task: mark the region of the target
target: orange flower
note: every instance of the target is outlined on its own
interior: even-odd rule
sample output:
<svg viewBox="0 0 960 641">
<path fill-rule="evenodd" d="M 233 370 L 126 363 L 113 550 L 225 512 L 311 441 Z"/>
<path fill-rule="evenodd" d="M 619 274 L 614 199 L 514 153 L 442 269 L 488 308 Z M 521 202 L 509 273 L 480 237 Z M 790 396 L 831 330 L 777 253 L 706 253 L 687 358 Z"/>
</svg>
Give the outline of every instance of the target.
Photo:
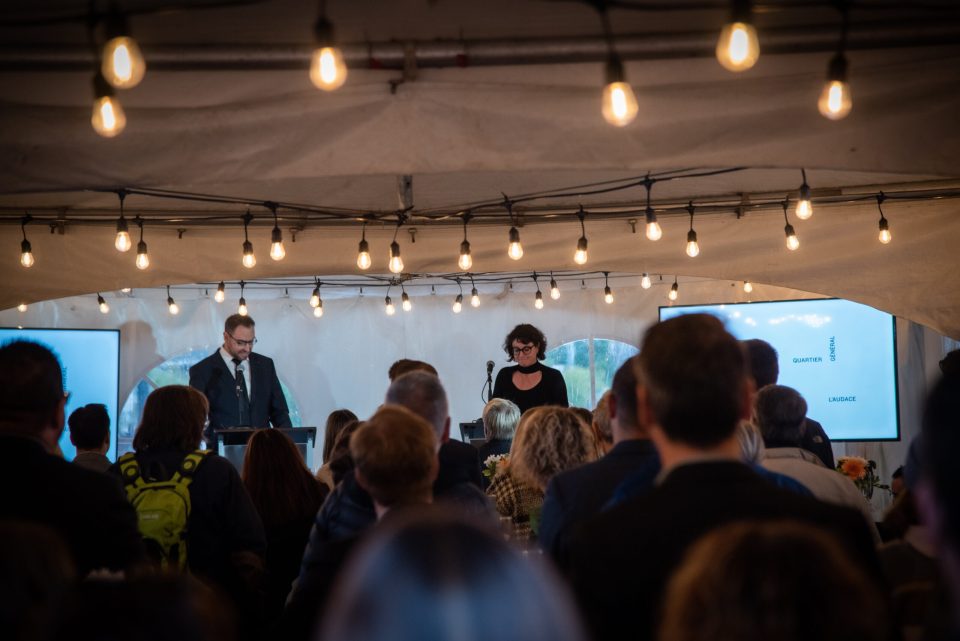
<svg viewBox="0 0 960 641">
<path fill-rule="evenodd" d="M 862 479 L 866 476 L 867 468 L 867 461 L 859 457 L 846 457 L 840 459 L 840 471 L 851 479 L 857 480 Z"/>
</svg>

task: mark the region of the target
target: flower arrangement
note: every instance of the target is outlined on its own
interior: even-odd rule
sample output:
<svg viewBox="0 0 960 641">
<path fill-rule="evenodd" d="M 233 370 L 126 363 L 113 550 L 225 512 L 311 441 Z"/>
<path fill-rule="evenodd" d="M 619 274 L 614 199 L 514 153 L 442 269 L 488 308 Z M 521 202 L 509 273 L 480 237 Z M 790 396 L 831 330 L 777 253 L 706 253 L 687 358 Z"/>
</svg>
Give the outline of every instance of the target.
<svg viewBox="0 0 960 641">
<path fill-rule="evenodd" d="M 509 455 L 507 454 L 489 455 L 484 462 L 484 468 L 482 471 L 483 476 L 491 480 L 498 472 L 507 468 L 509 464 Z"/>
<path fill-rule="evenodd" d="M 879 482 L 876 473 L 877 465 L 875 461 L 853 456 L 838 457 L 836 470 L 853 481 L 864 496 L 868 499 L 872 498 L 873 493 L 876 488 L 889 490 L 889 486 Z"/>
</svg>

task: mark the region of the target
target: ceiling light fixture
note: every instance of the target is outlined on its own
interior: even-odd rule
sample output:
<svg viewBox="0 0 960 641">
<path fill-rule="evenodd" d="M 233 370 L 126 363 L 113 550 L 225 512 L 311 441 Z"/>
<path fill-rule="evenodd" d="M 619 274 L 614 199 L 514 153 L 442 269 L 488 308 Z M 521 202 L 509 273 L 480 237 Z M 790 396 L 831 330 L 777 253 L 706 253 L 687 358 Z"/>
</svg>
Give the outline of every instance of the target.
<svg viewBox="0 0 960 641">
<path fill-rule="evenodd" d="M 786 246 L 790 251 L 794 251 L 799 248 L 800 244 L 794 228 L 789 222 L 787 215 L 789 197 L 783 201 L 782 206 L 785 222 L 785 228 Z"/>
<path fill-rule="evenodd" d="M 813 215 L 813 211 L 811 199 L 811 190 L 806 179 L 805 169 L 802 168 L 802 183 L 799 189 L 799 197 L 795 212 L 796 217 L 800 220 L 807 220 Z"/>
<path fill-rule="evenodd" d="M 135 220 L 139 228 L 139 241 L 137 247 L 137 255 L 135 261 L 136 267 L 141 270 L 145 270 L 150 266 L 150 262 L 147 245 L 144 239 L 144 222 L 138 215 Z"/>
<path fill-rule="evenodd" d="M 876 197 L 878 209 L 880 214 L 879 225 L 879 234 L 878 239 L 883 244 L 889 244 L 892 239 L 892 235 L 889 229 L 889 224 L 882 211 L 882 204 L 886 199 L 885 194 L 881 191 Z"/>
<path fill-rule="evenodd" d="M 132 36 L 126 16 L 113 8 L 107 16 L 105 28 L 107 40 L 102 51 L 101 73 L 106 81 L 113 87 L 120 89 L 129 89 L 138 85 L 142 80 L 145 74 L 146 64 L 138 44 Z"/>
<path fill-rule="evenodd" d="M 256 264 L 256 258 L 254 254 L 253 246 L 248 237 L 248 228 L 249 224 L 253 219 L 253 215 L 248 210 L 242 218 L 244 227 L 244 240 L 242 248 L 242 263 L 244 267 L 249 269 L 254 267 Z"/>
<path fill-rule="evenodd" d="M 716 48 L 716 56 L 721 65 L 728 70 L 734 72 L 741 72 L 753 67 L 759 58 L 760 52 L 759 42 L 756 30 L 752 23 L 752 0 L 732 0 L 730 18 L 721 31 Z"/>
<path fill-rule="evenodd" d="M 127 190 L 121 189 L 117 191 L 120 205 L 120 216 L 117 221 L 116 226 L 115 248 L 121 252 L 127 252 L 132 246 L 132 242 L 130 237 L 128 224 L 124 214 L 124 202 Z"/>
<path fill-rule="evenodd" d="M 25 230 L 27 224 L 32 220 L 32 216 L 25 214 L 21 220 L 21 227 L 22 235 L 21 248 L 20 263 L 23 267 L 28 268 L 32 267 L 36 262 L 32 253 L 32 248 L 31 244 L 27 238 Z"/>
<path fill-rule="evenodd" d="M 697 238 L 697 234 L 693 226 L 693 222 L 695 211 L 692 201 L 690 201 L 687 208 L 690 216 L 690 228 L 687 235 L 686 253 L 689 257 L 694 258 L 698 256 L 700 252 L 700 250 Z"/>
</svg>

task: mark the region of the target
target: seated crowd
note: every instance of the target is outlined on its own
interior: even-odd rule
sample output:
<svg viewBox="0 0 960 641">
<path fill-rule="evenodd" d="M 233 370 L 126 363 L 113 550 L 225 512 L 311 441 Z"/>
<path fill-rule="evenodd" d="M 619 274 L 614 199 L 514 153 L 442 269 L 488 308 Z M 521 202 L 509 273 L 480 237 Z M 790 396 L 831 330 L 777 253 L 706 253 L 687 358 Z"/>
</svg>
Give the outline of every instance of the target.
<svg viewBox="0 0 960 641">
<path fill-rule="evenodd" d="M 0 628 L 11 641 L 123 638 L 127 641 L 347 641 L 408 640 L 607 641 L 634 639 L 678 641 L 851 639 L 960 639 L 960 481 L 954 459 L 960 448 L 960 374 L 949 357 L 927 401 L 922 434 L 911 446 L 893 506 L 879 525 L 856 485 L 836 471 L 828 438 L 798 391 L 777 384 L 776 351 L 763 341 L 737 342 L 713 316 L 686 315 L 652 326 L 643 337 L 640 353 L 621 367 L 593 412 L 544 405 L 523 412 L 506 399 L 492 399 L 483 410 L 484 442 L 476 447 L 451 438 L 448 397 L 434 367 L 407 359 L 394 363 L 380 409 L 363 421 L 347 409 L 328 417 L 319 471 L 314 475 L 289 437 L 279 430 L 257 430 L 249 441 L 241 471 L 202 445 L 208 407 L 204 394 L 185 386 L 158 387 L 147 399 L 131 452 L 113 463 L 106 459 L 110 425 L 103 405 L 86 405 L 66 418 L 62 371 L 56 357 L 41 345 L 19 341 L 0 347 Z M 66 423 L 78 454 L 73 464 L 63 460 L 57 446 Z"/>
</svg>

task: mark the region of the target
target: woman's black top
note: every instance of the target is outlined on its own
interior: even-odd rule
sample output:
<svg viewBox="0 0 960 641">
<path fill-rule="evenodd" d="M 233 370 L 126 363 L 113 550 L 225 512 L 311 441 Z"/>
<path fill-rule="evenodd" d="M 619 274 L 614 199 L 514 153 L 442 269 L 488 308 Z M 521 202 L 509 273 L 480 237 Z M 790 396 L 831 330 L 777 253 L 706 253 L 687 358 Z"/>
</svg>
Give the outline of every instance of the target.
<svg viewBox="0 0 960 641">
<path fill-rule="evenodd" d="M 520 366 L 505 367 L 498 372 L 493 392 L 494 398 L 502 398 L 513 401 L 520 408 L 521 414 L 534 407 L 545 406 L 569 406 L 565 381 L 560 371 L 539 363 L 542 376 L 540 383 L 528 390 L 518 390 L 511 379 Z"/>
</svg>

